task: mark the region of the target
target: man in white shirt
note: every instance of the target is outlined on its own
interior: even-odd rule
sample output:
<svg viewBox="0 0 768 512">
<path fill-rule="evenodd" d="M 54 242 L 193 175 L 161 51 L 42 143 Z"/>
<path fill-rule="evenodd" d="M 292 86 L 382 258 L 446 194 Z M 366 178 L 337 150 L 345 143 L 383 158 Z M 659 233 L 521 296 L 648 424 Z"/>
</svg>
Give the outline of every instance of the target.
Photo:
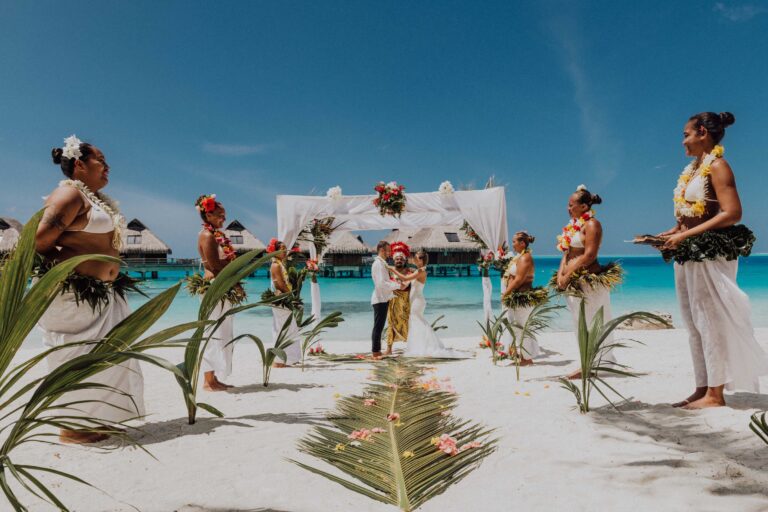
<svg viewBox="0 0 768 512">
<path fill-rule="evenodd" d="M 389 301 L 394 298 L 394 291 L 400 288 L 400 283 L 392 279 L 388 268 L 387 259 L 390 255 L 390 244 L 385 241 L 380 241 L 377 245 L 377 256 L 374 261 L 372 266 L 371 273 L 374 284 L 374 289 L 371 301 L 374 313 L 374 324 L 372 334 L 372 354 L 374 358 L 381 358 L 381 340 L 382 334 L 386 321 Z"/>
</svg>

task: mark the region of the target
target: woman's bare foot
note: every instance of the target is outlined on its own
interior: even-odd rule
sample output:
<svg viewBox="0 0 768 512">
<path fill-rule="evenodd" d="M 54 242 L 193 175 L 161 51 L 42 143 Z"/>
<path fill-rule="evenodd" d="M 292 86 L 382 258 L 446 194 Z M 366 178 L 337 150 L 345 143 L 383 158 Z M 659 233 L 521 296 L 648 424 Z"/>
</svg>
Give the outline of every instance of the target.
<svg viewBox="0 0 768 512">
<path fill-rule="evenodd" d="M 69 430 L 65 429 L 61 429 L 59 438 L 61 443 L 74 444 L 90 444 L 103 441 L 109 438 L 109 434 L 102 432 Z"/>
<path fill-rule="evenodd" d="M 671 406 L 677 408 L 684 407 L 695 401 L 696 401 L 702 398 L 706 395 L 707 389 L 706 387 L 697 387 L 695 391 L 687 398 L 684 400 L 671 404 Z"/>
<path fill-rule="evenodd" d="M 204 373 L 204 384 L 203 388 L 207 391 L 214 391 L 212 392 L 221 391 L 226 391 L 230 387 L 218 381 L 213 371 L 209 371 Z"/>
<path fill-rule="evenodd" d="M 272 366 L 274 368 L 284 368 L 288 367 L 288 365 L 282 362 L 274 362 Z"/>
<path fill-rule="evenodd" d="M 572 372 L 565 377 L 569 380 L 580 380 L 582 377 L 582 373 L 580 369 L 579 369 Z"/>
<path fill-rule="evenodd" d="M 392 347 L 388 347 L 384 354 L 384 355 L 388 356 L 392 354 Z"/>
<path fill-rule="evenodd" d="M 705 408 L 722 407 L 726 405 L 724 399 L 710 396 L 705 396 L 697 400 L 693 401 L 686 405 L 682 406 L 683 409 L 690 410 L 704 409 Z"/>
<path fill-rule="evenodd" d="M 534 364 L 533 360 L 532 359 L 528 359 L 522 358 L 520 361 L 520 366 L 529 366 Z"/>
</svg>

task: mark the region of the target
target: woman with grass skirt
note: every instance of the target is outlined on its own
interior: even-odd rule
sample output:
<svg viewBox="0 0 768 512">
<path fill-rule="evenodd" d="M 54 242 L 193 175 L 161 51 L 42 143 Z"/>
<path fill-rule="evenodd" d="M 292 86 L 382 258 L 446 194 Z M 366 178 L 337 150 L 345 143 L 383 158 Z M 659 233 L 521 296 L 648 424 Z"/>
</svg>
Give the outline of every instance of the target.
<svg viewBox="0 0 768 512">
<path fill-rule="evenodd" d="M 101 191 L 109 182 L 110 169 L 102 152 L 93 145 L 81 141 L 74 135 L 65 139 L 65 147 L 52 149 L 53 162 L 60 167 L 66 178 L 45 200 L 46 209 L 36 234 L 36 250 L 44 259 L 36 271 L 39 276 L 56 263 L 81 255 L 94 254 L 118 257 L 122 242 L 121 232 L 124 221 L 115 203 Z M 131 313 L 124 296 L 129 289 L 135 289 L 134 281 L 119 271 L 119 262 L 88 261 L 79 265 L 64 283 L 61 292 L 40 319 L 38 325 L 43 333 L 43 343 L 50 348 L 56 348 L 77 342 L 101 340 L 119 323 Z M 78 391 L 66 394 L 60 404 L 81 402 L 70 407 L 61 414 L 81 418 L 94 418 L 103 422 L 121 423 L 144 415 L 143 376 L 137 359 L 130 360 L 97 374 L 89 382 L 103 384 L 105 388 Z M 107 439 L 110 429 L 94 428 L 81 430 L 61 429 L 60 441 L 72 443 L 92 443 Z M 50 370 L 91 351 L 92 345 L 78 345 L 51 352 L 47 358 Z"/>
<path fill-rule="evenodd" d="M 682 317 L 688 330 L 694 369 L 696 390 L 687 398 L 672 405 L 692 409 L 725 406 L 724 388 L 759 392 L 759 377 L 768 374 L 768 358 L 755 339 L 750 316 L 751 311 L 748 297 L 736 284 L 738 256 L 749 256 L 755 237 L 744 225 L 736 225 L 742 218 L 742 208 L 732 169 L 723 157 L 724 149 L 719 144 L 725 134 L 725 129 L 736 121 L 732 113 L 703 112 L 692 116 L 684 126 L 683 141 L 687 156 L 695 159 L 683 170 L 674 193 L 674 205 L 677 222 L 673 228 L 659 235 L 664 241 L 661 251 L 666 260 L 674 259 L 675 284 Z"/>
<path fill-rule="evenodd" d="M 522 328 L 526 323 L 531 312 L 535 307 L 546 302 L 548 295 L 545 287 L 534 288 L 533 284 L 535 272 L 535 266 L 530 247 L 536 238 L 526 232 L 522 231 L 515 234 L 512 241 L 512 248 L 517 254 L 509 263 L 504 271 L 502 279 L 502 294 L 501 298 L 507 319 L 513 326 L 515 332 L 516 342 L 522 351 L 516 356 L 520 358 L 521 367 L 533 364 L 533 358 L 538 357 L 541 351 L 536 339 L 525 339 L 520 347 L 520 338 L 522 334 Z M 507 350 L 513 340 L 511 333 L 505 332 L 502 342 Z"/>
<path fill-rule="evenodd" d="M 216 194 L 198 196 L 195 206 L 203 222 L 202 229 L 198 236 L 198 250 L 204 270 L 200 287 L 196 291 L 192 289 L 194 282 L 187 284 L 191 292 L 204 295 L 206 289 L 219 273 L 232 261 L 237 257 L 230 241 L 222 231 L 226 218 L 226 211 L 221 203 L 216 200 Z M 234 345 L 230 344 L 233 338 L 233 316 L 227 316 L 207 343 L 203 356 L 201 368 L 204 373 L 204 389 L 211 391 L 224 391 L 233 387 L 218 379 L 225 378 L 231 374 Z M 238 284 L 222 300 L 211 313 L 209 319 L 218 320 L 234 305 L 246 300 L 242 286 Z"/>
<path fill-rule="evenodd" d="M 272 306 L 273 324 L 272 331 L 274 343 L 276 344 L 281 331 L 287 320 L 291 318 L 287 334 L 288 338 L 292 343 L 285 348 L 286 359 L 282 362 L 274 362 L 273 367 L 282 368 L 295 365 L 301 362 L 302 350 L 297 321 L 292 317 L 294 311 L 288 306 Z M 276 239 L 272 239 L 267 249 L 268 253 L 278 252 L 273 258 L 270 271 L 271 290 L 277 295 L 293 292 L 293 287 L 290 279 L 287 265 L 288 255 L 287 247 L 283 242 Z"/>
<path fill-rule="evenodd" d="M 569 309 L 572 314 L 575 332 L 578 337 L 580 308 L 584 304 L 587 327 L 591 328 L 594 316 L 602 309 L 604 323 L 612 318 L 610 295 L 611 289 L 622 281 L 622 268 L 615 262 L 602 266 L 598 263 L 598 256 L 603 234 L 601 223 L 595 218 L 595 213 L 592 207 L 602 203 L 600 196 L 589 191 L 583 184 L 570 196 L 568 204 L 568 213 L 571 219 L 558 238 L 557 249 L 563 253 L 559 269 L 553 279 L 552 284 L 556 291 L 564 295 Z M 603 365 L 617 363 L 612 349 L 608 349 L 602 355 L 601 361 Z M 568 379 L 581 379 L 581 370 L 577 369 L 568 375 Z M 613 344 L 612 334 L 604 341 L 604 347 Z"/>
</svg>

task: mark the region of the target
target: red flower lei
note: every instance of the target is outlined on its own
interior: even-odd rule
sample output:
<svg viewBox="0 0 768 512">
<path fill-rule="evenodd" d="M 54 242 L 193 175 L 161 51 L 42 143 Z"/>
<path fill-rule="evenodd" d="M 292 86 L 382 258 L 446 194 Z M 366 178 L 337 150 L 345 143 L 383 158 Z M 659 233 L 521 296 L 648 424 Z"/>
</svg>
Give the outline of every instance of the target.
<svg viewBox="0 0 768 512">
<path fill-rule="evenodd" d="M 210 223 L 203 223 L 202 225 L 204 229 L 212 233 L 217 243 L 222 250 L 226 259 L 231 261 L 237 258 L 235 250 L 232 245 L 230 239 L 221 231 L 215 228 Z"/>
<path fill-rule="evenodd" d="M 563 228 L 562 235 L 557 237 L 558 242 L 557 247 L 560 252 L 565 252 L 569 250 L 573 236 L 577 233 L 581 231 L 586 223 L 595 216 L 595 212 L 591 210 L 581 215 L 578 219 L 573 219 Z"/>
</svg>

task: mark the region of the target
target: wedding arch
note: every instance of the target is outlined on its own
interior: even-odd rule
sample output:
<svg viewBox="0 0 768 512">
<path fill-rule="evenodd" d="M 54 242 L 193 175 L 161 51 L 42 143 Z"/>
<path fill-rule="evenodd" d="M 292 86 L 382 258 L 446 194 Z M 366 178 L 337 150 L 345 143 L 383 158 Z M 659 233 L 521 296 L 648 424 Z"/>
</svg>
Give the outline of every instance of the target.
<svg viewBox="0 0 768 512">
<path fill-rule="evenodd" d="M 481 190 L 455 191 L 450 186 L 448 190 L 424 193 L 406 193 L 406 207 L 399 216 L 381 214 L 374 202 L 376 195 L 342 195 L 339 187 L 334 187 L 324 196 L 277 195 L 277 218 L 278 238 L 291 248 L 307 224 L 314 219 L 333 217 L 341 230 L 348 231 L 380 230 L 404 227 L 423 228 L 450 225 L 460 226 L 466 220 L 489 249 L 497 248 L 507 241 L 507 222 L 505 192 L 504 187 L 494 187 Z M 490 277 L 482 277 L 484 318 L 489 319 L 493 315 L 491 303 L 492 285 Z M 319 284 L 311 282 L 312 314 L 320 319 L 321 303 Z M 324 254 L 317 254 L 314 246 L 310 243 L 310 257 L 320 261 Z"/>
</svg>

